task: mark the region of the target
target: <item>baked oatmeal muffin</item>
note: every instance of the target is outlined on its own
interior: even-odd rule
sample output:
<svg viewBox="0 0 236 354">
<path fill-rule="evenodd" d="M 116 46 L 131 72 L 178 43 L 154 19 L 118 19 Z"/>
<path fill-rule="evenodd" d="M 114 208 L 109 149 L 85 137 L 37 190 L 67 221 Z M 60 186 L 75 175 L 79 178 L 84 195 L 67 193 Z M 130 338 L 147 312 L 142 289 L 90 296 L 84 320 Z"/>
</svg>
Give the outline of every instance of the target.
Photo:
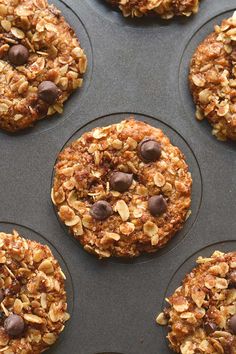
<svg viewBox="0 0 236 354">
<path fill-rule="evenodd" d="M 197 260 L 198 266 L 192 270 L 190 274 L 186 275 L 181 286 L 167 299 L 169 306 L 157 318 L 157 323 L 163 325 L 168 325 L 169 329 L 168 339 L 171 347 L 175 352 L 185 354 L 198 354 L 202 353 L 215 354 L 232 354 L 236 353 L 236 252 L 225 254 L 216 250 L 210 258 L 200 257 Z"/>
<path fill-rule="evenodd" d="M 0 312 L 0 352 L 4 354 L 38 354 L 43 352 L 54 343 L 64 328 L 65 323 L 69 318 L 67 311 L 66 295 L 64 284 L 65 277 L 58 263 L 47 246 L 41 244 L 34 241 L 24 239 L 15 231 L 11 234 L 0 232 L 0 303 L 1 307 Z"/>
<path fill-rule="evenodd" d="M 153 14 L 161 16 L 164 19 L 170 19 L 176 16 L 189 16 L 198 12 L 199 4 L 199 0 L 105 0 L 114 6 L 119 7 L 125 17 L 131 16 L 134 17 L 141 17 L 147 14 Z"/>
<path fill-rule="evenodd" d="M 74 32 L 66 22 L 60 11 L 53 5 L 49 5 L 46 0 L 0 0 L 0 124 L 0 128 L 12 132 L 31 126 L 37 121 L 47 116 L 63 112 L 63 105 L 73 91 L 81 86 L 83 81 L 82 76 L 86 69 L 87 59 Z"/>
<path fill-rule="evenodd" d="M 190 83 L 190 87 L 196 106 L 196 118 L 199 120 L 206 118 L 213 127 L 212 134 L 220 140 L 228 140 L 226 139 L 236 140 L 236 50 L 236 11 L 231 18 L 223 20 L 220 26 L 215 26 L 215 31 L 205 38 L 196 51 L 191 62 L 189 79 Z"/>
<path fill-rule="evenodd" d="M 177 147 L 173 146 L 161 130 L 139 121 L 131 119 L 102 128 L 97 128 L 84 134 L 61 152 L 56 163 L 52 194 L 52 200 L 58 210 L 58 214 L 63 223 L 68 226 L 70 231 L 81 243 L 85 250 L 100 257 L 135 257 L 144 252 L 153 252 L 166 244 L 183 225 L 188 215 L 191 201 L 191 190 L 192 180 L 183 154 Z"/>
</svg>

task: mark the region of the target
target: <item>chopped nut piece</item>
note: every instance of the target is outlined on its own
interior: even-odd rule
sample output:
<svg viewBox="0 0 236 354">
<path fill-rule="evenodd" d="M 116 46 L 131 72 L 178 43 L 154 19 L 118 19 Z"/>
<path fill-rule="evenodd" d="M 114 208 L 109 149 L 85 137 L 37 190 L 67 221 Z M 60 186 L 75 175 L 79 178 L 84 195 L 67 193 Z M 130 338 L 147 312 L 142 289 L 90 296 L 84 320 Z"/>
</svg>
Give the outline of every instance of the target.
<svg viewBox="0 0 236 354">
<path fill-rule="evenodd" d="M 45 255 L 44 251 L 42 249 L 39 249 L 35 250 L 33 254 L 33 258 L 34 262 L 40 262 L 44 259 Z"/>
<path fill-rule="evenodd" d="M 161 313 L 157 316 L 156 321 L 159 325 L 167 325 L 168 323 L 168 321 L 165 316 L 163 312 Z"/>
<path fill-rule="evenodd" d="M 166 181 L 165 182 L 165 178 L 161 173 L 157 172 L 154 177 L 154 182 L 157 187 L 162 187 L 164 186 Z"/>
<path fill-rule="evenodd" d="M 101 129 L 96 129 L 95 131 L 94 129 L 93 136 L 95 139 L 100 139 L 104 137 L 106 137 L 107 133 Z"/>
</svg>

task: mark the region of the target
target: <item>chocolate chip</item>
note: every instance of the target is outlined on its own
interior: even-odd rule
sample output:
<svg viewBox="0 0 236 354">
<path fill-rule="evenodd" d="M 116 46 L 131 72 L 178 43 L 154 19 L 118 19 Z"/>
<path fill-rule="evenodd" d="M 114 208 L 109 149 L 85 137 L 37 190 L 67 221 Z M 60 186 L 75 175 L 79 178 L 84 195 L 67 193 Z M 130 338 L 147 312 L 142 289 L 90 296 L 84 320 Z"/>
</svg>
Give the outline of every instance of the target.
<svg viewBox="0 0 236 354">
<path fill-rule="evenodd" d="M 229 275 L 228 277 L 229 281 L 229 288 L 236 288 L 236 271 L 232 271 Z"/>
<path fill-rule="evenodd" d="M 154 139 L 150 138 L 145 138 L 139 143 L 138 150 L 140 156 L 144 162 L 154 162 L 158 160 L 160 158 L 161 154 L 161 147 L 159 143 Z"/>
<path fill-rule="evenodd" d="M 24 46 L 20 44 L 16 45 L 13 45 L 10 49 L 8 53 L 8 58 L 11 64 L 15 66 L 19 66 L 23 65 L 27 63 L 29 57 L 29 53 L 28 49 Z"/>
<path fill-rule="evenodd" d="M 11 314 L 4 322 L 4 327 L 9 336 L 18 336 L 22 334 L 25 326 L 22 317 L 18 316 L 19 315 Z"/>
<path fill-rule="evenodd" d="M 209 335 L 213 333 L 217 330 L 217 325 L 213 322 L 206 321 L 208 322 L 204 323 L 204 330 L 206 331 L 207 335 Z"/>
<path fill-rule="evenodd" d="M 128 190 L 132 183 L 133 179 L 133 175 L 131 174 L 120 172 L 117 172 L 113 173 L 110 179 L 110 183 L 111 189 L 112 189 L 119 192 L 124 192 Z"/>
<path fill-rule="evenodd" d="M 229 323 L 228 321 L 230 331 L 234 334 L 236 334 L 236 315 L 232 316 L 229 320 Z"/>
<path fill-rule="evenodd" d="M 166 212 L 167 208 L 167 203 L 165 199 L 162 195 L 157 195 L 159 196 L 154 196 L 149 199 L 148 202 L 148 207 L 150 212 L 153 216 L 157 216 L 162 214 Z"/>
<path fill-rule="evenodd" d="M 91 209 L 90 210 L 90 214 L 94 219 L 99 220 L 104 220 L 112 215 L 112 208 L 108 202 L 104 201 L 99 201 L 95 203 L 94 203 Z"/>
<path fill-rule="evenodd" d="M 43 81 L 38 87 L 38 95 L 40 99 L 47 103 L 51 105 L 55 103 L 57 99 L 59 94 L 59 90 L 57 86 L 53 82 L 49 81 Z"/>
<path fill-rule="evenodd" d="M 41 100 L 38 100 L 38 101 L 35 106 L 35 109 L 42 118 L 46 116 L 47 116 L 49 105 L 45 102 Z"/>
<path fill-rule="evenodd" d="M 0 302 L 2 302 L 4 298 L 4 291 L 0 289 Z"/>
</svg>

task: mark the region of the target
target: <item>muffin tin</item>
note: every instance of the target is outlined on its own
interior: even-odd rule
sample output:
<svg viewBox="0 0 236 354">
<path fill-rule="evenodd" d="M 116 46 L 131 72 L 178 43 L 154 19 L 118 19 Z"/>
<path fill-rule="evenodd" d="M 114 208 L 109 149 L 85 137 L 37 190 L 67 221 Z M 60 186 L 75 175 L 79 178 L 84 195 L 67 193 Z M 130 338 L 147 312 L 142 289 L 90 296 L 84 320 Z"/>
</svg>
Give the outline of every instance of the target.
<svg viewBox="0 0 236 354">
<path fill-rule="evenodd" d="M 119 12 L 114 11 L 101 0 L 68 1 L 51 0 L 62 11 L 67 20 L 76 31 L 88 57 L 89 68 L 85 76 L 83 89 L 75 93 L 66 103 L 64 113 L 38 123 L 35 128 L 13 135 L 0 132 L 1 169 L 0 197 L 0 226 L 2 231 L 9 231 L 15 228 L 26 237 L 49 244 L 67 276 L 68 303 L 72 317 L 58 342 L 48 353 L 67 354 L 171 354 L 165 339 L 165 330 L 155 324 L 156 314 L 161 311 L 165 297 L 177 287 L 184 276 L 194 265 L 198 254 L 210 255 L 213 250 L 235 250 L 236 174 L 235 142 L 220 143 L 211 134 L 211 128 L 207 122 L 198 123 L 194 117 L 194 106 L 188 90 L 187 74 L 190 58 L 198 44 L 222 18 L 230 16 L 235 9 L 235 2 L 231 0 L 220 1 L 202 0 L 199 14 L 188 19 L 180 18 L 167 22 L 156 18 L 124 19 Z M 101 261 L 83 251 L 79 243 L 68 236 L 68 232 L 59 222 L 50 199 L 50 191 L 54 164 L 58 153 L 66 143 L 77 138 L 85 131 L 95 127 L 117 122 L 131 115 L 162 129 L 185 154 L 193 177 L 192 214 L 181 232 L 162 250 L 152 255 L 140 257 L 130 261 L 113 259 Z"/>
</svg>

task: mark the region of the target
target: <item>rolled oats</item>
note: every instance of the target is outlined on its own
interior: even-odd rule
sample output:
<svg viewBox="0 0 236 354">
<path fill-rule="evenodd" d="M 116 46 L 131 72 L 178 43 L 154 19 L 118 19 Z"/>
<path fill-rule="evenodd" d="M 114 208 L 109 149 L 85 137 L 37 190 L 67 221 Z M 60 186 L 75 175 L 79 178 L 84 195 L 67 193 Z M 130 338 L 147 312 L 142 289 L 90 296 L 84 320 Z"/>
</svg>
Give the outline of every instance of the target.
<svg viewBox="0 0 236 354">
<path fill-rule="evenodd" d="M 215 26 L 215 31 L 205 38 L 196 50 L 191 61 L 189 78 L 191 91 L 196 105 L 196 118 L 201 121 L 206 118 L 213 127 L 212 134 L 216 136 L 218 140 L 228 140 L 226 139 L 236 140 L 236 104 L 235 99 L 236 95 L 235 84 L 235 77 L 236 71 L 235 67 L 236 51 L 236 27 L 235 14 L 231 18 L 223 20 L 220 26 Z"/>
<path fill-rule="evenodd" d="M 0 0 L 0 35 L 1 39 L 0 50 L 0 90 L 1 94 L 0 105 L 0 128 L 13 132 L 30 126 L 37 121 L 47 116 L 63 112 L 63 105 L 73 91 L 81 86 L 83 81 L 82 76 L 86 70 L 87 62 L 86 56 L 74 32 L 66 22 L 60 11 L 53 5 L 49 5 L 46 1 L 40 0 L 36 1 L 28 0 Z M 38 88 L 39 84 L 46 81 L 54 82 L 59 89 L 59 93 L 55 103 L 48 103 L 39 98 L 38 93 Z M 23 45 L 29 52 L 29 57 L 26 63 L 20 66 L 16 66 L 12 65 L 9 59 L 8 53 L 12 46 L 18 44 Z"/>
<path fill-rule="evenodd" d="M 114 210 L 118 212 L 122 220 L 122 221 L 126 221 L 128 220 L 130 215 L 128 206 L 127 205 L 124 200 L 118 200 L 115 206 Z"/>
<path fill-rule="evenodd" d="M 69 228 L 71 232 L 82 244 L 86 251 L 102 257 L 116 256 L 121 257 L 134 257 L 143 252 L 152 252 L 165 244 L 182 226 L 187 216 L 191 201 L 191 191 L 192 179 L 183 155 L 178 148 L 174 147 L 160 130 L 141 122 L 131 119 L 106 127 L 97 128 L 90 132 L 86 133 L 60 153 L 55 169 L 55 174 L 52 192 L 52 200 L 58 209 L 58 214 L 60 218 Z M 150 136 L 154 137 L 162 146 L 161 158 L 157 161 L 146 165 L 140 158 L 138 151 L 138 145 L 144 138 Z M 113 171 L 131 174 L 133 180 L 126 191 L 122 192 L 110 189 L 110 177 Z M 166 198 L 167 210 L 165 214 L 154 216 L 149 211 L 148 202 L 150 196 L 162 194 Z M 103 205 L 99 210 L 99 201 Z"/>
<path fill-rule="evenodd" d="M 1 266 L 1 288 L 4 294 L 1 306 L 2 311 L 0 329 L 0 351 L 5 354 L 9 353 L 16 354 L 26 354 L 41 353 L 54 343 L 63 329 L 66 321 L 70 318 L 67 312 L 66 293 L 64 287 L 64 276 L 58 263 L 47 246 L 22 238 L 15 230 L 12 234 L 0 233 L 0 243 L 1 253 L 5 255 L 7 265 Z M 5 320 L 14 314 L 23 319 L 25 326 L 24 332 L 20 335 L 16 337 L 10 335 L 4 326 Z M 23 269 L 27 271 L 22 273 Z"/>
<path fill-rule="evenodd" d="M 210 258 L 200 257 L 197 259 L 198 266 L 191 271 L 184 279 L 181 286 L 167 299 L 169 305 L 156 319 L 157 323 L 161 325 L 168 325 L 170 329 L 167 337 L 170 343 L 170 346 L 175 352 L 184 354 L 195 353 L 221 354 L 234 353 L 236 349 L 235 340 L 230 323 L 230 319 L 236 315 L 236 275 L 235 268 L 230 266 L 236 261 L 236 253 L 234 252 L 225 254 L 217 251 Z"/>
<path fill-rule="evenodd" d="M 173 0 L 105 0 L 110 3 L 114 6 L 118 6 L 122 12 L 125 17 L 131 16 L 134 17 L 141 17 L 146 14 L 153 13 L 158 15 L 165 19 L 170 19 L 176 16 L 189 16 L 198 12 L 199 0 L 181 0 L 177 1 Z"/>
</svg>

